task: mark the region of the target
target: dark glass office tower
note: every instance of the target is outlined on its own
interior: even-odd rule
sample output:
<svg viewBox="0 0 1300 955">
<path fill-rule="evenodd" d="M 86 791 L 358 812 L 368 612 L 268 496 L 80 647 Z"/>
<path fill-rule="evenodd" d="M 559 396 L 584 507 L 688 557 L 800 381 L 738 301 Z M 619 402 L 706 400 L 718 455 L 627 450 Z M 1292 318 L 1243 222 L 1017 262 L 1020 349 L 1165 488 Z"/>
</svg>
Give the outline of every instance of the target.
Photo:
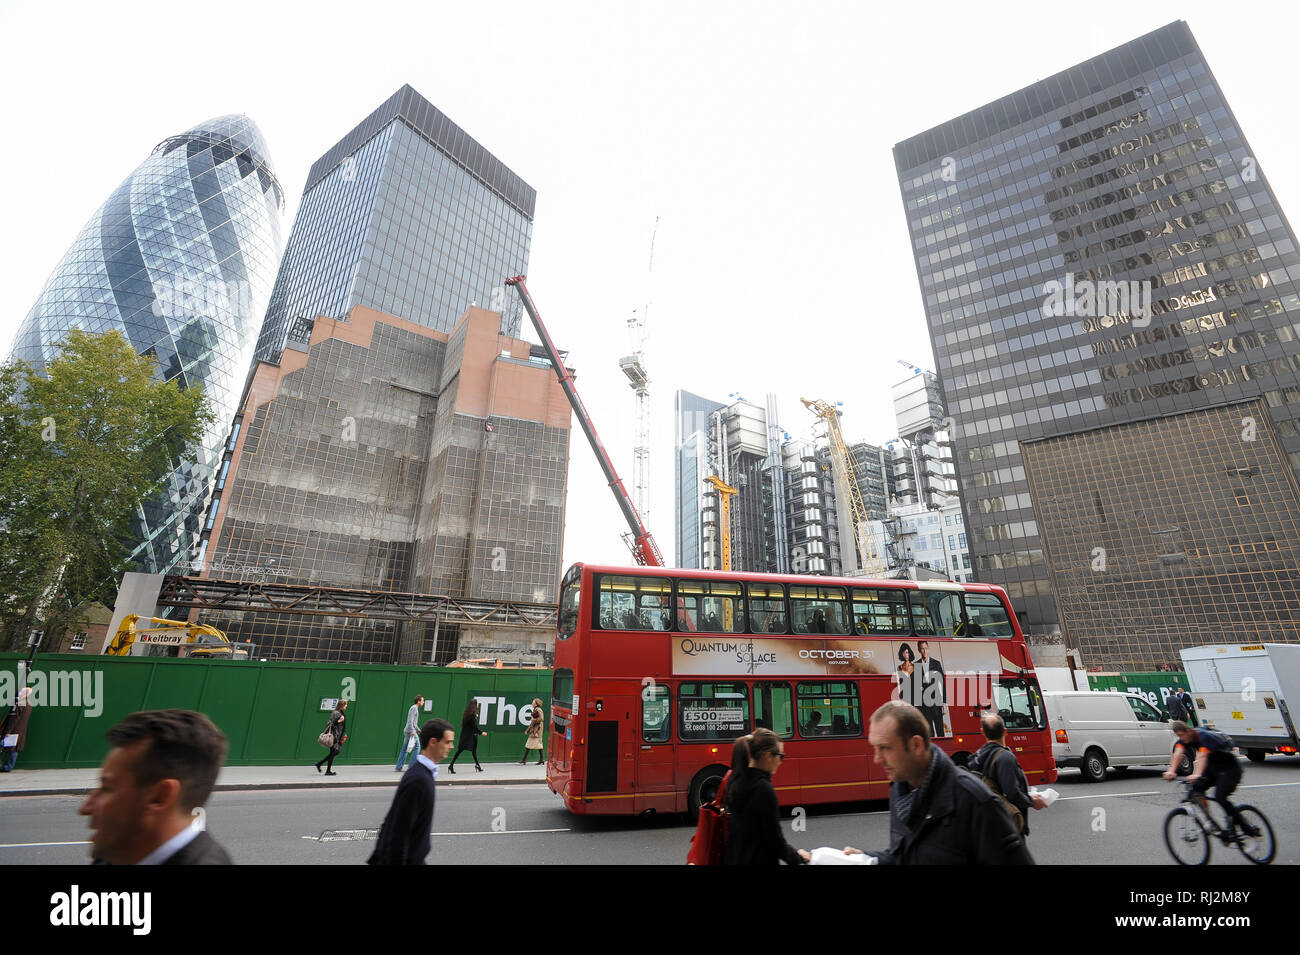
<svg viewBox="0 0 1300 955">
<path fill-rule="evenodd" d="M 946 407 L 955 424 L 955 461 L 978 579 L 1006 587 L 1027 631 L 1047 639 L 1060 631 L 1091 666 L 1140 667 L 1177 662 L 1176 649 L 1200 643 L 1300 639 L 1298 468 L 1300 464 L 1300 262 L 1294 236 L 1267 182 L 1265 163 L 1249 146 L 1188 27 L 1177 22 L 900 143 L 894 153 Z"/>
<path fill-rule="evenodd" d="M 256 350 L 257 360 L 277 361 L 294 322 L 324 316 L 338 319 L 358 304 L 447 333 L 471 304 L 503 312 L 502 333 L 512 336 L 518 333 L 519 310 L 493 294 L 505 278 L 527 271 L 536 191 L 408 85 L 397 91 L 312 166 L 282 260 Z"/>
</svg>

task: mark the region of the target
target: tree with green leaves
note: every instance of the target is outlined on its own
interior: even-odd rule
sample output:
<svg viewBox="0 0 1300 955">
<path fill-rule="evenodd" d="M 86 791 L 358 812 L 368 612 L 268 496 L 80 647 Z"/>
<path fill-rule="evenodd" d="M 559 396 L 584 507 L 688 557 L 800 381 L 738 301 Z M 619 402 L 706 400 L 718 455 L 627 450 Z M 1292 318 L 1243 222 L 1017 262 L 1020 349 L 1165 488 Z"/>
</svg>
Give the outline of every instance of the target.
<svg viewBox="0 0 1300 955">
<path fill-rule="evenodd" d="M 48 636 L 60 633 L 94 601 L 110 606 L 134 545 L 132 519 L 137 507 L 158 491 L 182 455 L 186 454 L 214 419 L 201 390 L 158 380 L 156 358 L 138 354 L 120 331 L 92 334 L 73 329 L 41 375 L 21 360 L 0 366 L 0 647 L 21 646 L 30 630 L 40 629 Z"/>
</svg>

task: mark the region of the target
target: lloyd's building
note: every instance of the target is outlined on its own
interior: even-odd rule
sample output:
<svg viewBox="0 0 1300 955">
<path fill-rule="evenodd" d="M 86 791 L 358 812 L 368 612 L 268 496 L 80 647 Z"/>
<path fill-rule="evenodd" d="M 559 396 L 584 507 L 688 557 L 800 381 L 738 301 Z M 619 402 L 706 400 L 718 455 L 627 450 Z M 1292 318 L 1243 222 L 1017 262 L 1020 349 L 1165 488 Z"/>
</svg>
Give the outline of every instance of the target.
<svg viewBox="0 0 1300 955">
<path fill-rule="evenodd" d="M 1078 648 L 1085 666 L 1147 670 L 1179 662 L 1178 649 L 1199 644 L 1300 641 L 1300 261 L 1295 236 L 1268 183 L 1268 159 L 1254 153 L 1186 23 L 1178 21 L 895 145 L 894 155 L 944 401 L 955 426 L 954 455 L 977 580 L 1005 586 L 1030 641 Z"/>
</svg>

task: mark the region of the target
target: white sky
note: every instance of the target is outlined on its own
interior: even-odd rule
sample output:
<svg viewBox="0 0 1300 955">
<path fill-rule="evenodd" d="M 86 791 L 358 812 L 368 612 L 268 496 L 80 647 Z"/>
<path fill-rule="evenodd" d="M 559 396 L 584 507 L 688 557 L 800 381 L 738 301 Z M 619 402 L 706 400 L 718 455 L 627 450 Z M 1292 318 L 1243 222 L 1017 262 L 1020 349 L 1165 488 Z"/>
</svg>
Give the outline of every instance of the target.
<svg viewBox="0 0 1300 955">
<path fill-rule="evenodd" d="M 310 164 L 403 83 L 409 83 L 539 191 L 528 284 L 558 346 L 569 350 L 581 393 L 625 482 L 631 483 L 634 399 L 616 362 L 629 349 L 624 322 L 649 299 L 653 415 L 650 526 L 670 562 L 673 551 L 672 395 L 680 387 L 724 402 L 731 391 L 760 402 L 768 390 L 780 395 L 781 425 L 795 437 L 810 434 L 812 421 L 799 396 L 843 401 L 846 437 L 880 442 L 894 436 L 889 386 L 908 374 L 896 360 L 934 366 L 891 153 L 894 143 L 1177 19 L 1187 19 L 1284 210 L 1300 217 L 1300 125 L 1296 121 L 1295 43 L 1300 7 L 1269 3 L 1120 3 L 892 4 L 886 13 L 864 3 L 572 2 L 183 4 L 179 3 L 34 4 L 0 1 L 0 120 L 7 135 L 0 157 L 5 215 L 0 234 L 0 356 L 78 229 L 159 140 L 219 114 L 245 112 L 261 127 L 287 195 L 286 238 Z M 625 526 L 581 432 L 574 426 L 564 560 L 631 562 L 619 536 Z M 646 279 L 654 217 L 661 217 L 651 284 Z"/>
</svg>

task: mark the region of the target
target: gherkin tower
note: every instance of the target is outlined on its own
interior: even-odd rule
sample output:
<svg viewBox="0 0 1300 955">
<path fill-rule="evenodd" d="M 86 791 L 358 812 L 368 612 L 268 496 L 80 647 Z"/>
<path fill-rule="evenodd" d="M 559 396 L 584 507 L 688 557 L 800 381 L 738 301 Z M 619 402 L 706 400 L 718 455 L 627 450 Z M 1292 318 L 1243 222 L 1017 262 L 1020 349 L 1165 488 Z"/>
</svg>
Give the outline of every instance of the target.
<svg viewBox="0 0 1300 955">
<path fill-rule="evenodd" d="M 241 393 L 278 265 L 283 194 L 260 130 L 246 115 L 225 115 L 163 140 L 93 215 L 61 259 L 17 333 L 12 354 L 41 369 L 69 331 L 77 327 L 96 334 L 113 328 L 123 333 L 139 353 L 155 355 L 161 378 L 203 390 L 216 417 L 201 441 L 178 460 L 162 491 L 136 511 L 134 565 L 147 573 L 188 569 L 203 531 L 219 504 L 221 447 Z"/>
</svg>

